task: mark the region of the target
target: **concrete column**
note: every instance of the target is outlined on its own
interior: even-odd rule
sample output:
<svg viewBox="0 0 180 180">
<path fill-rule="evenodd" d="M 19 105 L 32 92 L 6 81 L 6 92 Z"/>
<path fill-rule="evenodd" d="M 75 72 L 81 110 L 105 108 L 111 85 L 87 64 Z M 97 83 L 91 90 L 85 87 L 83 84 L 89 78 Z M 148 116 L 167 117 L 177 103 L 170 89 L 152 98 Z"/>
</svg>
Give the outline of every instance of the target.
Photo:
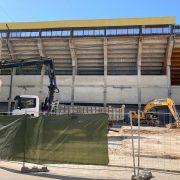
<svg viewBox="0 0 180 180">
<path fill-rule="evenodd" d="M 42 57 L 46 57 L 46 55 L 43 44 L 41 37 L 40 39 L 39 37 L 37 45 L 38 47 L 39 55 Z"/>
<path fill-rule="evenodd" d="M 3 40 L 4 39 L 0 38 L 0 61 L 2 58 L 2 50 Z M 0 73 L 1 75 L 1 71 L 0 69 Z"/>
<path fill-rule="evenodd" d="M 0 61 L 2 58 L 2 46 L 3 40 L 4 39 L 0 38 Z M 1 88 L 2 84 L 1 77 L 0 79 L 0 98 L 1 96 Z M 1 75 L 1 69 L 0 71 L 0 77 Z"/>
<path fill-rule="evenodd" d="M 7 40 L 7 46 L 12 60 L 16 60 L 17 58 L 15 54 L 13 49 L 12 42 L 9 40 Z M 16 73 L 16 68 L 13 68 L 12 71 L 12 75 L 15 75 Z"/>
<path fill-rule="evenodd" d="M 40 88 L 39 95 L 40 101 L 43 101 L 43 88 L 44 80 L 45 70 L 45 66 L 43 65 L 41 69 L 40 84 Z M 39 38 L 37 44 L 38 50 L 40 57 L 46 57 L 46 55 L 43 44 L 42 39 Z"/>
<path fill-rule="evenodd" d="M 142 52 L 142 37 L 140 37 L 138 41 L 138 47 L 137 62 L 137 84 L 138 98 L 138 108 L 140 111 L 141 107 L 141 66 Z"/>
<path fill-rule="evenodd" d="M 107 69 L 108 55 L 107 42 L 107 38 L 104 38 L 103 48 L 104 50 L 104 107 L 108 106 L 107 105 Z"/>
<path fill-rule="evenodd" d="M 171 97 L 171 60 L 172 52 L 174 44 L 174 36 L 170 36 L 168 39 L 168 41 L 166 51 L 166 69 L 167 83 L 168 93 L 168 97 Z"/>
<path fill-rule="evenodd" d="M 16 68 L 12 68 L 11 70 L 10 85 L 9 91 L 8 104 L 8 112 L 12 111 L 11 110 L 12 95 L 13 87 L 13 80 L 14 76 L 16 73 Z M 13 49 L 12 42 L 8 39 L 6 43 L 7 43 L 7 47 L 12 60 L 16 60 L 17 59 Z"/>
<path fill-rule="evenodd" d="M 72 80 L 71 95 L 71 105 L 74 106 L 74 100 L 75 96 L 74 98 L 75 90 L 74 92 L 75 86 L 75 78 L 77 74 L 77 58 L 75 50 L 74 40 L 72 39 L 69 40 L 69 45 L 70 51 L 72 62 Z"/>
</svg>

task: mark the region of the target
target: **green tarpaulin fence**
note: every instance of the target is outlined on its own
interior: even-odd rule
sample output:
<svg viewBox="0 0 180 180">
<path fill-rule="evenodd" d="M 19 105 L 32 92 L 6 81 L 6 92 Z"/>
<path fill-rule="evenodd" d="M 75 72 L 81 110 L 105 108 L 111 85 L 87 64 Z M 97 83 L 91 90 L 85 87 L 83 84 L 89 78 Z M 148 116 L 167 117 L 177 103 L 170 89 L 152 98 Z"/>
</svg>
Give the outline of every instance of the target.
<svg viewBox="0 0 180 180">
<path fill-rule="evenodd" d="M 37 118 L 32 118 L 29 116 L 0 116 L 0 158 L 4 160 L 11 160 L 29 162 L 41 164 L 54 163 L 70 163 L 85 164 L 108 165 L 108 153 L 107 134 L 108 116 L 105 114 L 88 114 L 84 115 L 80 114 L 75 114 L 73 115 L 63 115 L 41 116 Z"/>
</svg>

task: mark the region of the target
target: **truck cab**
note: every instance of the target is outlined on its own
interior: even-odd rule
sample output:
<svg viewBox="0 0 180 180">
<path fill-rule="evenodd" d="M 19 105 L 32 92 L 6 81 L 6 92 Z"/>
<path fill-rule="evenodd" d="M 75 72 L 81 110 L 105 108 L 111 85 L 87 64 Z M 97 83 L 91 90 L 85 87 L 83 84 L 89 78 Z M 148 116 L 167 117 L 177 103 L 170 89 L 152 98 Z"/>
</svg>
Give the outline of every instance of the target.
<svg viewBox="0 0 180 180">
<path fill-rule="evenodd" d="M 15 106 L 13 112 L 12 110 L 12 115 L 23 115 L 27 114 L 32 116 L 37 117 L 39 116 L 39 97 L 34 95 L 19 95 L 21 96 L 16 96 L 14 100 L 15 100 Z"/>
</svg>

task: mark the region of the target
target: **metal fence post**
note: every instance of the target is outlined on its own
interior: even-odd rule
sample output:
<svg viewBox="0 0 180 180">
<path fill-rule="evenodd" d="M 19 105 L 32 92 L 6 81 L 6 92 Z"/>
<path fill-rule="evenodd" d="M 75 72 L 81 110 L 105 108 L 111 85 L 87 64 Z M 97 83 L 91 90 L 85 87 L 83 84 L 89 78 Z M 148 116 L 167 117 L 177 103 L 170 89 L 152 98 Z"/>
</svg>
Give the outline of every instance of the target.
<svg viewBox="0 0 180 180">
<path fill-rule="evenodd" d="M 132 119 L 131 112 L 129 112 L 130 121 L 131 129 L 131 135 L 132 143 L 132 147 L 133 161 L 133 166 L 134 172 L 134 176 L 136 176 L 136 171 L 135 158 L 134 147 L 134 143 L 133 130 L 133 124 Z"/>
<path fill-rule="evenodd" d="M 137 169 L 138 167 L 138 171 L 137 175 L 139 176 L 140 162 L 140 109 L 138 109 L 138 165 Z"/>
</svg>

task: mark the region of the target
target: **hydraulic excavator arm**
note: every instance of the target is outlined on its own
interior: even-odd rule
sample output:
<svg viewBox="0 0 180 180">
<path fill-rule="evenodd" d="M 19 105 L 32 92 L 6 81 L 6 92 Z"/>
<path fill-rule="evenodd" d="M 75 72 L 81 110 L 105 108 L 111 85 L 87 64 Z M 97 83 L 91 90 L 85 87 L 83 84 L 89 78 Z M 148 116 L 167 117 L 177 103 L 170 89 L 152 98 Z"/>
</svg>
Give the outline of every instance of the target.
<svg viewBox="0 0 180 180">
<path fill-rule="evenodd" d="M 174 123 L 176 127 L 180 127 L 180 118 L 177 111 L 175 106 L 175 102 L 171 99 L 169 98 L 165 98 L 167 99 L 156 99 L 151 101 L 147 103 L 145 107 L 143 112 L 140 113 L 140 120 L 155 120 L 157 119 L 153 117 L 155 116 L 147 116 L 151 113 L 153 114 L 152 110 L 154 109 L 152 108 L 159 107 L 168 107 L 169 111 L 172 115 L 175 121 L 175 123 Z M 133 120 L 137 120 L 138 117 L 137 112 L 133 111 L 131 111 L 131 116 Z"/>
<path fill-rule="evenodd" d="M 151 108 L 157 107 L 161 107 L 165 106 L 163 107 L 168 107 L 169 110 L 175 120 L 175 121 L 179 120 L 179 116 L 175 106 L 175 102 L 171 99 L 169 98 L 165 98 L 167 99 L 156 99 L 152 101 L 148 102 L 144 109 L 144 113 L 147 113 L 151 111 L 153 109 Z"/>
</svg>

